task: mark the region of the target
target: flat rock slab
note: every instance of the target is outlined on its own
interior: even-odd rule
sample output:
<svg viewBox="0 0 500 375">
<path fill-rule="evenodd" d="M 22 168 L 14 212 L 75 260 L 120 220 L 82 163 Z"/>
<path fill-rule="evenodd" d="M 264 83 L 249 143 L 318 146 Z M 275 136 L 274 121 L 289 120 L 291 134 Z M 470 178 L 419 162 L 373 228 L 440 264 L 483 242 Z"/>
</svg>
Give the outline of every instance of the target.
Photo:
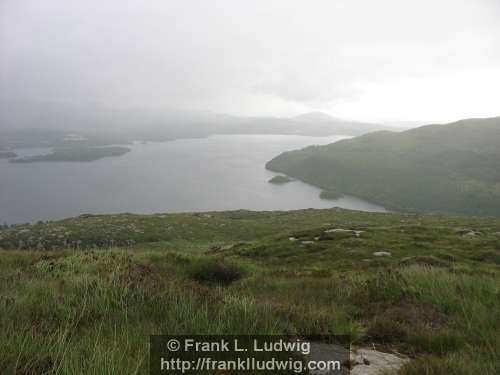
<svg viewBox="0 0 500 375">
<path fill-rule="evenodd" d="M 391 253 L 389 252 L 384 251 L 378 251 L 380 252 L 375 252 L 374 251 L 373 256 L 381 257 L 386 256 L 391 256 Z"/>
<path fill-rule="evenodd" d="M 390 353 L 386 353 L 366 348 L 359 348 L 351 351 L 351 360 L 355 363 L 350 373 L 352 375 L 374 375 L 397 374 L 398 372 L 409 360 Z"/>
<path fill-rule="evenodd" d="M 400 369 L 410 360 L 394 354 L 382 352 L 368 348 L 351 348 L 350 355 L 351 369 L 349 373 L 352 375 L 384 375 L 397 374 Z M 346 362 L 346 350 L 339 345 L 311 342 L 311 353 L 306 357 L 310 360 L 319 361 L 325 361 L 334 359 L 342 362 Z M 338 371 L 327 371 L 315 370 L 310 373 L 316 375 L 347 374 L 348 370 L 340 372 Z"/>
<path fill-rule="evenodd" d="M 352 234 L 357 237 L 359 237 L 361 233 L 365 232 L 360 230 L 356 230 L 337 228 L 332 228 L 334 229 L 329 229 L 324 231 L 324 233 L 348 233 Z"/>
</svg>

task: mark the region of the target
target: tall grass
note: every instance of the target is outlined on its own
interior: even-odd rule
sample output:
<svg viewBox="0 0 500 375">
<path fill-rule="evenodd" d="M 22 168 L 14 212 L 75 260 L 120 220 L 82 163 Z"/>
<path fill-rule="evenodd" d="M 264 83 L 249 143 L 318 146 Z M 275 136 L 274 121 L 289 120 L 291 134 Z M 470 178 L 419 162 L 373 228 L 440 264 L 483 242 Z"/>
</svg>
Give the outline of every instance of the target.
<svg viewBox="0 0 500 375">
<path fill-rule="evenodd" d="M 0 256 L 0 374 L 145 374 L 148 368 L 148 339 L 150 334 L 273 334 L 286 333 L 303 335 L 324 334 L 348 334 L 356 344 L 367 344 L 382 339 L 417 358 L 403 369 L 404 375 L 425 374 L 500 374 L 500 284 L 497 276 L 459 273 L 443 267 L 411 266 L 383 272 L 311 273 L 304 275 L 278 272 L 279 268 L 252 265 L 235 257 L 223 261 L 223 268 L 219 267 L 221 259 L 213 256 L 168 252 L 140 253 L 113 249 L 107 251 L 71 252 L 37 254 L 11 253 Z M 225 280 L 228 267 L 232 276 L 237 269 L 238 278 L 232 278 L 231 283 L 204 282 L 220 276 Z"/>
</svg>

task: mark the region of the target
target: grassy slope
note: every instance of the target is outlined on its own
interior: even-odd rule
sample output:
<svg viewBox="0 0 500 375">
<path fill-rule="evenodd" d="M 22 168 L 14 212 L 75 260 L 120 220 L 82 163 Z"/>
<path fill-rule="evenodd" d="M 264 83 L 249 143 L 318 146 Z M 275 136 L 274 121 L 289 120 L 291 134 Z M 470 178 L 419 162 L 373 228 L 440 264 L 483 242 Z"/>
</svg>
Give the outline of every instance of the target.
<svg viewBox="0 0 500 375">
<path fill-rule="evenodd" d="M 452 124 L 426 126 L 399 133 L 387 132 L 378 132 L 324 146 L 314 146 L 300 150 L 283 153 L 269 162 L 267 168 L 300 179 L 328 190 L 355 195 L 385 205 L 390 208 L 434 212 L 449 212 L 479 215 L 500 216 L 500 133 L 500 116 L 499 118 L 463 120 Z"/>
<path fill-rule="evenodd" d="M 374 344 L 380 348 L 405 352 L 416 359 L 403 370 L 404 374 L 497 374 L 500 369 L 500 221 L 474 218 L 366 213 L 334 209 L 281 212 L 257 212 L 241 211 L 201 214 L 91 216 L 0 231 L 0 246 L 12 250 L 22 242 L 23 247 L 55 248 L 65 245 L 81 248 L 52 251 L 3 250 L 0 256 L 0 373 L 40 374 L 44 371 L 63 374 L 121 374 L 146 372 L 148 335 L 152 333 L 294 333 L 308 335 L 319 333 L 349 333 L 357 345 Z M 243 278 L 230 284 L 208 283 L 210 279 L 224 280 L 229 271 Z M 336 228 L 363 230 L 359 237 L 346 233 L 325 233 L 325 229 Z M 374 257 L 373 253 L 380 250 L 392 252 L 391 257 Z M 464 229 L 478 231 L 477 235 L 464 235 Z"/>
</svg>

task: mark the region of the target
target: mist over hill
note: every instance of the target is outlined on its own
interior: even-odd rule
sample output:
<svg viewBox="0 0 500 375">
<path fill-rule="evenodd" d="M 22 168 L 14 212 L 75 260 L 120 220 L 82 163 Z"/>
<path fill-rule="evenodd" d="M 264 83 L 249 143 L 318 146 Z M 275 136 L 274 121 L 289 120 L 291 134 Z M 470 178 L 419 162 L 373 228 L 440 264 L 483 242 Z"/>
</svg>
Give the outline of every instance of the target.
<svg viewBox="0 0 500 375">
<path fill-rule="evenodd" d="M 398 133 L 387 131 L 376 132 L 324 146 L 313 146 L 300 150 L 283 153 L 267 163 L 266 167 L 271 170 L 289 175 L 327 190 L 345 194 L 352 194 L 386 206 L 393 209 L 438 212 L 448 212 L 466 214 L 500 216 L 500 129 L 500 117 L 484 119 L 468 119 L 445 125 L 429 125 Z"/>
<path fill-rule="evenodd" d="M 272 134 L 317 136 L 340 135 L 357 135 L 376 130 L 386 129 L 385 125 L 342 120 L 322 113 L 311 113 L 291 118 L 269 117 L 251 117 L 235 116 L 205 111 L 183 111 L 172 109 L 115 109 L 98 105 L 55 102 L 42 102 L 2 101 L 0 105 L 0 148 L 42 146 L 67 146 L 75 141 L 74 137 L 68 138 L 68 134 L 78 134 L 80 144 L 98 145 L 128 143 L 135 140 L 152 141 L 162 141 L 181 138 L 195 138 L 218 134 Z"/>
</svg>

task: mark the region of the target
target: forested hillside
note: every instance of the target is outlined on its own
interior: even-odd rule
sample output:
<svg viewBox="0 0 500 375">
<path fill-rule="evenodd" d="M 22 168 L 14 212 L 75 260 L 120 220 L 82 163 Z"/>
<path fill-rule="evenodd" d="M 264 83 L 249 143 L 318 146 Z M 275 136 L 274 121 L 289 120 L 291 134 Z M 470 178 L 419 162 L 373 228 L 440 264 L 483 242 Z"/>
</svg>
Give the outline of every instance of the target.
<svg viewBox="0 0 500 375">
<path fill-rule="evenodd" d="M 500 117 L 485 119 L 468 119 L 445 125 L 429 125 L 399 133 L 384 131 L 371 133 L 355 138 L 324 146 L 313 146 L 300 150 L 283 153 L 269 162 L 266 166 L 270 170 L 286 174 L 331 191 L 358 196 L 386 206 L 391 209 L 460 213 L 478 215 L 500 216 Z"/>
</svg>

